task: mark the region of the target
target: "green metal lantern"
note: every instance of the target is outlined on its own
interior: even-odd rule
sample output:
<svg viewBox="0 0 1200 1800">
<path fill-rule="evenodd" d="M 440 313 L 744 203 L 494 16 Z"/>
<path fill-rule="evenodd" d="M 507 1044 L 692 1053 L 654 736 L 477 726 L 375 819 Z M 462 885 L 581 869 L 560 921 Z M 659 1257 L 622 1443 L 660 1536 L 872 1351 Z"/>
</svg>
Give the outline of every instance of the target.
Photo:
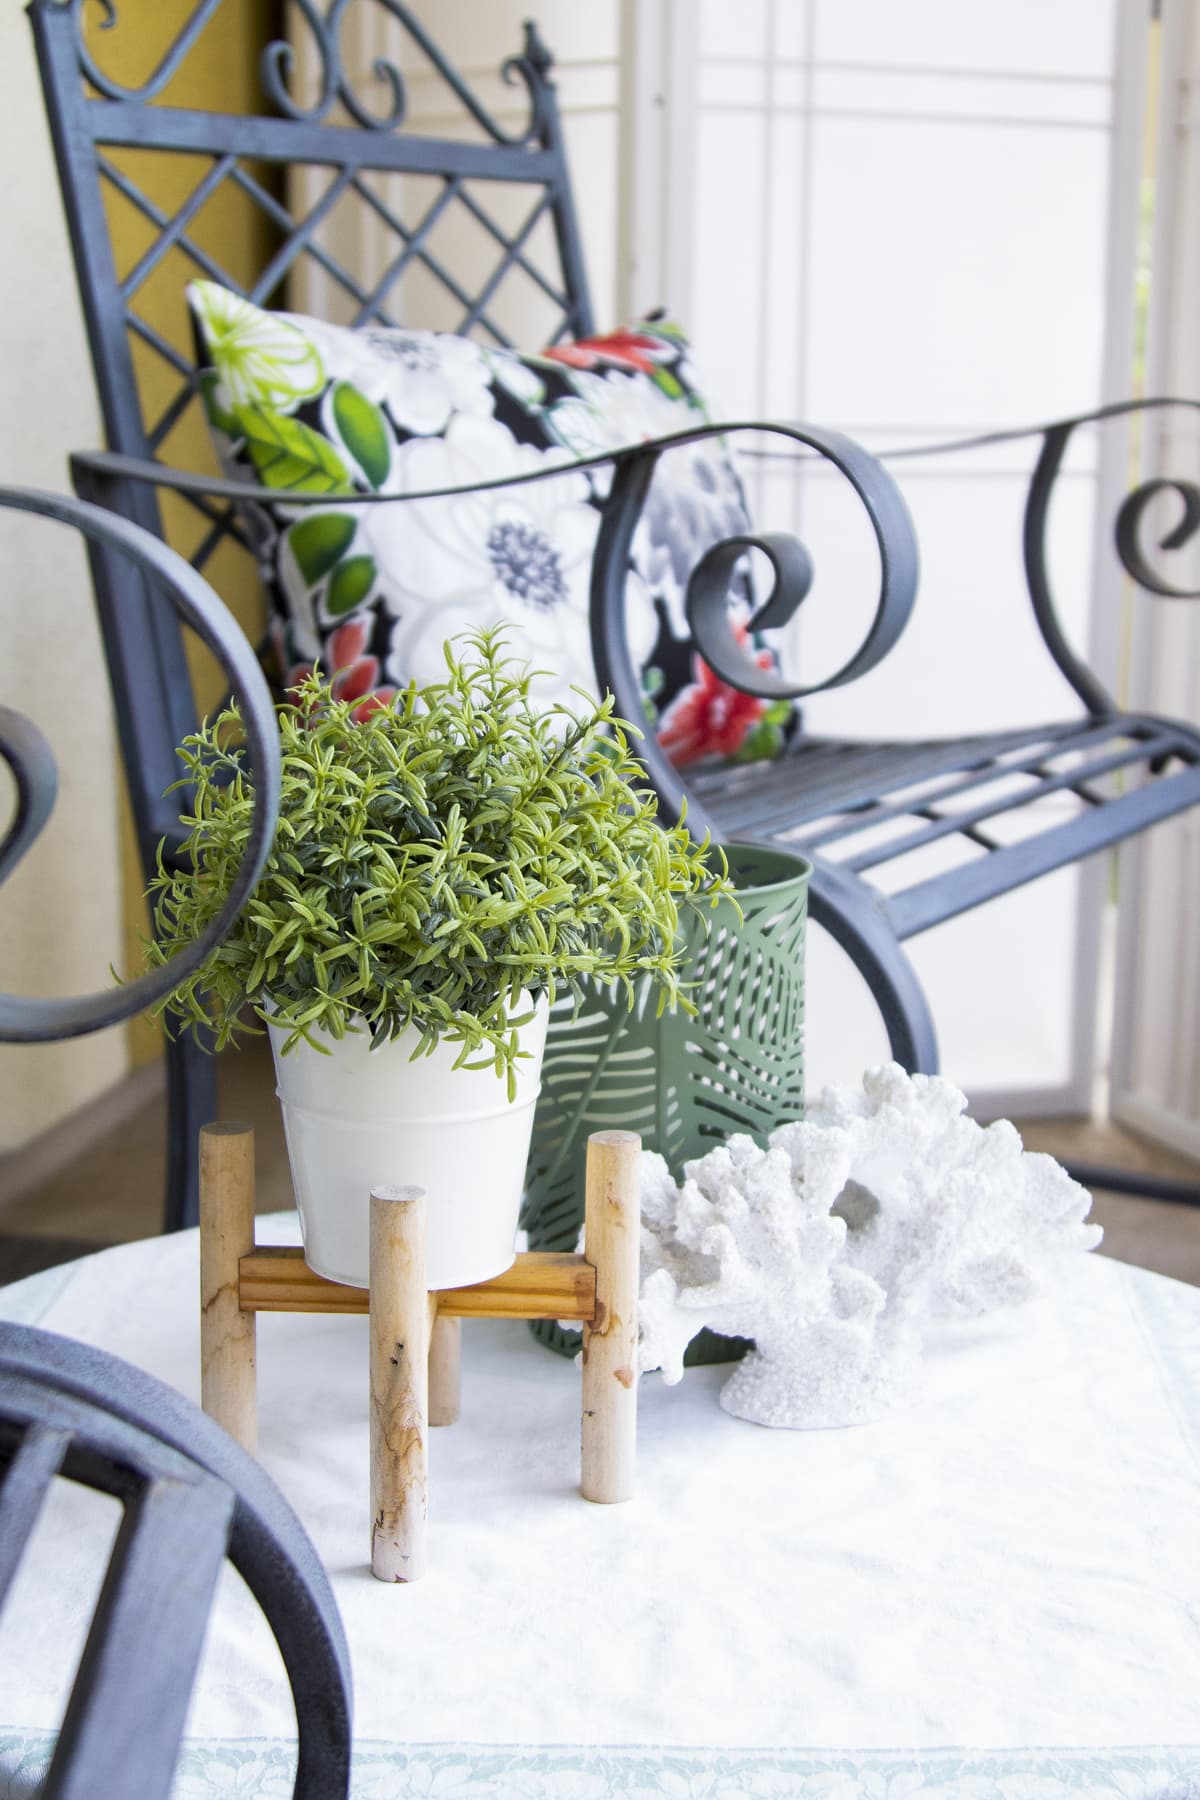
<svg viewBox="0 0 1200 1800">
<path fill-rule="evenodd" d="M 735 1131 L 762 1141 L 775 1126 L 804 1116 L 804 949 L 810 864 L 800 856 L 776 849 L 735 843 L 724 850 L 743 916 L 741 924 L 727 906 L 701 918 L 690 913 L 682 927 L 684 980 L 697 1011 L 693 1017 L 680 1009 L 656 1017 L 657 996 L 645 982 L 630 1011 L 624 992 L 596 985 L 578 1006 L 568 997 L 552 1009 L 521 1218 L 532 1249 L 574 1251 L 582 1224 L 587 1135 L 595 1130 L 619 1128 L 639 1132 L 645 1148 L 660 1151 L 677 1177 L 685 1161 L 702 1155 Z M 746 1344 L 705 1332 L 689 1349 L 690 1362 L 727 1360 L 741 1353 Z M 538 1339 L 564 1354 L 576 1351 L 580 1334 L 546 1321 L 532 1327 Z"/>
</svg>

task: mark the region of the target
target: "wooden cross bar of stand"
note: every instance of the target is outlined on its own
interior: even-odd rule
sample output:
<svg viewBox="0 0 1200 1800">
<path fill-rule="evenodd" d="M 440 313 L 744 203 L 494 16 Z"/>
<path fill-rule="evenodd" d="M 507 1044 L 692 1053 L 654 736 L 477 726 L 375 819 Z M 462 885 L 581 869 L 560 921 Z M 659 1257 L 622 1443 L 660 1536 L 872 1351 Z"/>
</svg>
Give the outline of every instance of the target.
<svg viewBox="0 0 1200 1800">
<path fill-rule="evenodd" d="M 243 1124 L 219 1123 L 202 1128 L 200 1154 L 201 1393 L 203 1409 L 252 1452 L 257 1438 L 255 1315 L 259 1312 L 353 1313 L 370 1315 L 370 1396 L 372 1571 L 383 1581 L 412 1581 L 425 1572 L 429 1426 L 453 1423 L 459 1414 L 459 1321 L 464 1317 L 573 1320 L 583 1327 L 581 1492 L 589 1501 L 622 1502 L 632 1495 L 636 1444 L 640 1137 L 627 1131 L 596 1132 L 588 1140 L 585 1209 L 585 1255 L 522 1252 L 506 1272 L 476 1285 L 430 1293 L 425 1282 L 425 1195 L 415 1187 L 379 1187 L 370 1196 L 370 1290 L 346 1286 L 312 1272 L 298 1247 L 255 1245 L 253 1131 Z"/>
</svg>

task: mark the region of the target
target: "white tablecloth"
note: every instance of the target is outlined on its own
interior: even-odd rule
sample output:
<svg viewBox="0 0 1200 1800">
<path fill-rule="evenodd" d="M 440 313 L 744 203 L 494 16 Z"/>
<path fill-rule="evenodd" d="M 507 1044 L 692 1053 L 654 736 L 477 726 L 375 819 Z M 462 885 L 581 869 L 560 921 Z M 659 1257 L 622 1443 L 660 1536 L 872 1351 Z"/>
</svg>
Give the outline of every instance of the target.
<svg viewBox="0 0 1200 1800">
<path fill-rule="evenodd" d="M 524 1325 L 469 1321 L 464 1328 L 464 1410 L 458 1425 L 433 1434 L 430 1576 L 410 1588 L 379 1585 L 368 1574 L 366 1320 L 278 1316 L 259 1319 L 261 1454 L 329 1567 L 351 1644 L 355 1683 L 355 1796 L 599 1800 L 604 1796 L 820 1796 L 822 1800 L 1049 1800 L 1068 1795 L 1189 1800 L 1200 1786 L 1200 1291 L 1082 1254 L 1066 1263 L 1056 1293 L 997 1321 L 942 1332 L 931 1347 L 923 1396 L 891 1421 L 845 1431 L 775 1433 L 725 1416 L 715 1401 L 724 1371 L 693 1370 L 678 1389 L 642 1380 L 638 1496 L 628 1506 L 592 1507 L 578 1497 L 578 1370 L 534 1345 Z M 191 1233 L 115 1249 L 0 1291 L 0 1315 L 76 1336 L 129 1358 L 194 1396 L 198 1393 L 197 1238 Z M 287 1796 L 293 1763 L 289 1701 L 274 1648 L 238 1580 L 230 1575 L 214 1622 L 178 1785 L 181 1798 Z M 0 1637 L 0 1766 L 14 1772 L 43 1766 L 97 1552 L 116 1505 L 62 1485 L 45 1529 L 57 1559 L 53 1599 L 32 1566 L 11 1597 Z M 274 1221 L 270 1241 L 293 1235 Z"/>
</svg>

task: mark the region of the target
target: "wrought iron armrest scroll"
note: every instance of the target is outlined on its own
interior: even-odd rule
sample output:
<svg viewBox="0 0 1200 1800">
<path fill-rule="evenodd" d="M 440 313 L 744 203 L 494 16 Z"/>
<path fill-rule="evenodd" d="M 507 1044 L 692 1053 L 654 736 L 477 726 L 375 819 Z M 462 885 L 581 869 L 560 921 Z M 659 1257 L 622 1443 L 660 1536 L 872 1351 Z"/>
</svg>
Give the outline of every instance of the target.
<svg viewBox="0 0 1200 1800">
<path fill-rule="evenodd" d="M 1054 605 L 1046 561 L 1046 528 L 1051 496 L 1071 435 L 1079 425 L 1175 405 L 1200 411 L 1200 402 L 1157 397 L 1120 403 L 1043 427 L 1043 446 L 1031 480 L 1024 520 L 1024 561 L 1031 600 L 1041 633 L 1056 662 L 1091 712 L 1099 714 L 1119 711 L 1117 702 L 1070 647 L 1064 635 Z M 1115 545 L 1121 565 L 1138 585 L 1163 598 L 1200 598 L 1200 590 L 1180 590 L 1157 577 L 1143 554 L 1140 541 L 1142 521 L 1150 503 L 1162 492 L 1177 492 L 1184 504 L 1183 518 L 1160 540 L 1159 549 L 1179 549 L 1191 538 L 1200 523 L 1200 492 L 1192 482 L 1157 479 L 1139 484 L 1123 499 L 1114 526 Z"/>
<path fill-rule="evenodd" d="M 1053 492 L 1071 436 L 1078 428 L 1110 419 L 1176 407 L 1200 411 L 1200 401 L 1181 397 L 1159 396 L 1110 404 L 1087 413 L 1028 426 L 925 445 L 898 447 L 876 453 L 884 464 L 955 454 L 1040 437 L 1043 442 L 1030 480 L 1023 520 L 1023 558 L 1029 594 L 1041 635 L 1060 670 L 1092 713 L 1105 715 L 1119 710 L 1118 703 L 1068 643 L 1055 606 L 1048 570 L 1047 527 Z M 1142 532 L 1148 508 L 1161 494 L 1176 494 L 1183 506 L 1178 522 L 1159 540 L 1159 550 L 1180 550 L 1200 528 L 1200 487 L 1193 481 L 1157 477 L 1140 483 L 1125 496 L 1114 521 L 1114 544 L 1120 564 L 1136 584 L 1156 596 L 1175 599 L 1200 598 L 1200 589 L 1176 588 L 1156 574 L 1142 547 Z M 782 453 L 768 451 L 767 457 L 773 460 Z"/>
<path fill-rule="evenodd" d="M 79 529 L 84 535 L 126 555 L 156 588 L 164 590 L 181 616 L 211 649 L 240 699 L 250 756 L 256 773 L 250 840 L 228 897 L 205 932 L 165 966 L 124 985 L 70 998 L 37 998 L 0 993 L 0 1042 L 42 1042 L 83 1035 L 129 1018 L 160 1001 L 221 942 L 259 878 L 274 836 L 280 783 L 280 755 L 273 703 L 250 644 L 205 580 L 184 559 L 143 528 L 100 507 L 69 497 L 30 490 L 0 488 L 0 506 L 40 515 Z M 17 793 L 16 814 L 0 842 L 0 880 L 4 879 L 37 838 L 54 804 L 56 773 L 53 755 L 43 735 L 26 717 L 0 707 L 0 757 L 13 772 Z"/>
<path fill-rule="evenodd" d="M 770 595 L 748 622 L 751 632 L 787 624 L 810 591 L 815 571 L 806 546 L 788 534 L 739 535 L 717 542 L 700 558 L 689 580 L 686 607 L 697 651 L 722 680 L 742 692 L 766 699 L 793 699 L 851 682 L 877 665 L 896 643 L 912 612 L 918 580 L 918 551 L 913 523 L 895 481 L 873 456 L 839 433 L 780 423 L 746 421 L 703 427 L 687 434 L 684 442 L 748 431 L 782 434 L 809 455 L 815 452 L 844 476 L 864 507 L 879 550 L 880 586 L 872 622 L 860 646 L 839 670 L 817 683 L 795 683 L 760 667 L 738 636 L 728 608 L 729 585 L 737 565 L 748 549 L 760 549 L 772 567 L 774 582 Z M 641 715 L 642 697 L 624 626 L 624 581 L 632 539 L 660 456 L 670 441 L 644 444 L 621 452 L 602 526 L 594 565 L 591 616 L 593 655 L 601 682 L 614 693 L 618 712 L 634 720 Z M 640 751 L 665 810 L 677 817 L 687 811 L 694 835 L 709 825 L 658 742 L 648 737 Z"/>
<path fill-rule="evenodd" d="M 688 589 L 688 614 L 698 651 L 723 680 L 742 691 L 762 698 L 793 698 L 850 682 L 874 667 L 894 645 L 911 614 L 917 586 L 918 552 L 911 518 L 893 477 L 859 445 L 835 432 L 757 420 L 705 425 L 570 460 L 555 461 L 515 477 L 509 474 L 460 486 L 385 494 L 352 493 L 344 498 L 357 507 L 413 502 L 515 487 L 571 471 L 615 467 L 597 541 L 592 580 L 591 629 L 593 655 L 600 686 L 614 693 L 618 714 L 634 722 L 642 717 L 642 696 L 625 629 L 624 596 L 632 539 L 660 456 L 674 448 L 743 431 L 776 433 L 829 463 L 847 479 L 863 505 L 878 546 L 881 576 L 874 616 L 862 644 L 838 671 L 817 684 L 791 683 L 760 667 L 739 643 L 727 607 L 728 586 L 737 563 L 751 547 L 764 552 L 776 575 L 772 593 L 750 621 L 752 630 L 781 626 L 791 618 L 813 584 L 813 564 L 803 544 L 783 534 L 742 535 L 714 544 L 695 568 Z M 268 497 L 261 486 L 172 470 L 156 463 L 108 452 L 76 453 L 71 466 L 107 481 L 127 480 L 260 505 Z M 665 806 L 681 811 L 686 790 L 654 739 L 647 738 L 640 753 Z M 269 496 L 292 507 L 337 505 L 340 496 L 279 490 Z"/>
<path fill-rule="evenodd" d="M 873 457 L 839 433 L 770 422 L 742 421 L 707 425 L 602 451 L 587 457 L 550 461 L 536 470 L 453 486 L 393 493 L 311 494 L 208 476 L 113 452 L 75 452 L 71 468 L 110 481 L 129 480 L 177 491 L 261 505 L 269 499 L 293 507 L 331 508 L 343 500 L 358 507 L 425 501 L 516 487 L 578 471 L 617 467 L 598 540 L 592 611 L 602 622 L 603 655 L 596 662 L 601 677 L 614 665 L 609 645 L 623 635 L 621 607 L 629 548 L 660 455 L 674 448 L 743 431 L 780 433 L 832 463 L 850 482 L 866 509 L 880 552 L 881 587 L 874 617 L 864 642 L 843 667 L 821 682 L 809 685 L 787 683 L 763 669 L 741 649 L 726 619 L 726 592 L 736 564 L 751 547 L 764 551 L 777 577 L 771 595 L 750 622 L 753 630 L 777 627 L 790 619 L 812 585 L 813 563 L 801 542 L 785 534 L 744 535 L 720 541 L 704 555 L 689 581 L 688 615 L 701 654 L 723 678 L 746 693 L 772 698 L 793 698 L 849 682 L 876 665 L 895 643 L 908 619 L 915 598 L 918 558 L 912 519 L 893 479 Z"/>
</svg>

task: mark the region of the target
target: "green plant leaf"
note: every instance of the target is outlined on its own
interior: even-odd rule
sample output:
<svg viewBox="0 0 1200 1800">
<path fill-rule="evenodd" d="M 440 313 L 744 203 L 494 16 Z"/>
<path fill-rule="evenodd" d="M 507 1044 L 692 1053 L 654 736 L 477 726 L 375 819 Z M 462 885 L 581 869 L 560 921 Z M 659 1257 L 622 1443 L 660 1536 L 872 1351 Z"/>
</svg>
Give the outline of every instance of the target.
<svg viewBox="0 0 1200 1800">
<path fill-rule="evenodd" d="M 291 527 L 287 534 L 287 541 L 306 584 L 313 588 L 341 560 L 355 535 L 356 521 L 345 513 L 311 513 Z"/>
<path fill-rule="evenodd" d="M 340 562 L 331 576 L 326 598 L 326 609 L 331 617 L 341 617 L 357 608 L 366 599 L 375 583 L 377 566 L 370 555 L 357 555 Z"/>
<path fill-rule="evenodd" d="M 391 435 L 381 410 L 348 381 L 338 381 L 333 388 L 332 401 L 333 417 L 345 447 L 358 464 L 374 489 L 379 490 L 388 475 L 391 459 Z"/>
<path fill-rule="evenodd" d="M 352 491 L 349 473 L 332 443 L 298 420 L 262 407 L 240 406 L 235 409 L 238 428 L 244 437 L 248 453 L 262 481 L 270 488 L 303 492 L 328 493 Z"/>
<path fill-rule="evenodd" d="M 576 714 L 541 714 L 531 701 L 525 668 L 503 654 L 502 633 L 481 632 L 446 650 L 448 675 L 357 721 L 355 702 L 337 698 L 327 680 L 311 675 L 279 714 L 282 760 L 279 824 L 267 865 L 254 894 L 218 949 L 176 988 L 165 1009 L 221 1046 L 243 1030 L 246 1004 L 285 1031 L 285 1048 L 363 1027 L 384 1040 L 415 1026 L 422 1054 L 443 1040 L 458 1047 L 457 1063 L 492 1068 L 514 1088 L 514 1016 L 541 994 L 576 991 L 587 976 L 618 983 L 631 996 L 644 975 L 659 985 L 664 1004 L 694 1008 L 677 972 L 679 905 L 702 906 L 731 890 L 681 823 L 665 829 L 609 698 Z M 161 870 L 153 885 L 156 931 L 145 951 L 150 966 L 161 967 L 217 915 L 245 849 L 253 819 L 253 776 L 238 756 L 240 717 L 231 707 L 184 742 L 180 755 L 194 792 L 184 870 Z M 350 556 L 330 570 L 330 595 L 344 604 L 370 590 L 370 558 Z"/>
</svg>

